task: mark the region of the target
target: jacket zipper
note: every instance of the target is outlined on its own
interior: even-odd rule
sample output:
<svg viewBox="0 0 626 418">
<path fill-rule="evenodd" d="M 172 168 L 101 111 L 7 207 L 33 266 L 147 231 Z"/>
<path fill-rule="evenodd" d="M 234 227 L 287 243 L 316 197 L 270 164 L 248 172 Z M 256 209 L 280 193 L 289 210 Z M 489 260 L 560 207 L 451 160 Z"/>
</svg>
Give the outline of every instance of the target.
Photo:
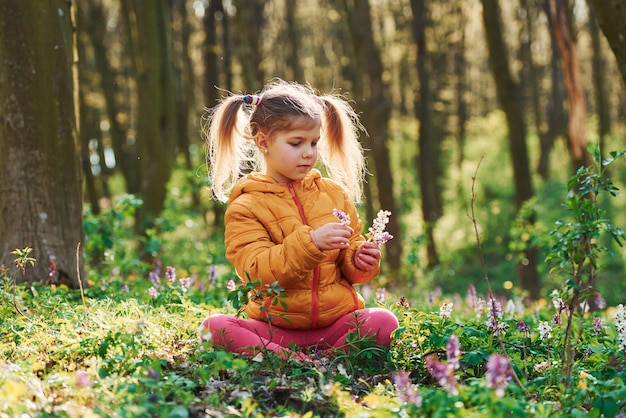
<svg viewBox="0 0 626 418">
<path fill-rule="evenodd" d="M 319 284 L 320 268 L 318 263 L 314 268 L 313 274 L 312 293 L 312 310 L 311 327 L 316 329 L 318 322 L 319 311 L 318 300 L 318 288 Z M 291 183 L 289 183 L 288 186 L 289 191 L 299 212 L 303 224 L 308 225 L 308 223 L 302 206 Z"/>
</svg>

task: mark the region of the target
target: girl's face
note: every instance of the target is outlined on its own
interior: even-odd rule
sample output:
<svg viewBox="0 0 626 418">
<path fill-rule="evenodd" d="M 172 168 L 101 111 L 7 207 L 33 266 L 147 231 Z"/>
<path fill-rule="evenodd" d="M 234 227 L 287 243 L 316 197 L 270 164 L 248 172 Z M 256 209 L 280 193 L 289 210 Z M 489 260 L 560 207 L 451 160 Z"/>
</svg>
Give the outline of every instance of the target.
<svg viewBox="0 0 626 418">
<path fill-rule="evenodd" d="M 266 168 L 266 174 L 271 177 L 278 183 L 289 183 L 295 181 L 302 180 L 306 175 L 316 164 L 318 155 L 318 143 L 320 139 L 320 125 L 317 124 L 312 127 L 296 127 L 293 129 L 281 131 L 274 134 L 270 141 L 263 138 L 259 140 L 258 144 L 265 158 Z"/>
</svg>

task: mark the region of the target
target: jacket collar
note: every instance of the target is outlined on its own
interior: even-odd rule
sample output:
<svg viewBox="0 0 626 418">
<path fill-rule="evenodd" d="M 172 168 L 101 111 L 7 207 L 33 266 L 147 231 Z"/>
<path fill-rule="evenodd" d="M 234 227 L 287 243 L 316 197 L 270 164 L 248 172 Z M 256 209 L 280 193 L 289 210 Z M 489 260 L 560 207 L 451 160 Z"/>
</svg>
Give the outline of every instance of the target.
<svg viewBox="0 0 626 418">
<path fill-rule="evenodd" d="M 238 181 L 230 192 L 229 203 L 233 201 L 242 194 L 254 192 L 280 194 L 288 192 L 287 187 L 288 183 L 278 183 L 270 177 L 262 173 L 255 172 L 246 175 Z M 321 178 L 321 173 L 316 169 L 312 169 L 305 177 L 304 179 L 290 183 L 296 187 L 300 187 L 307 189 L 311 188 L 318 179 Z"/>
</svg>

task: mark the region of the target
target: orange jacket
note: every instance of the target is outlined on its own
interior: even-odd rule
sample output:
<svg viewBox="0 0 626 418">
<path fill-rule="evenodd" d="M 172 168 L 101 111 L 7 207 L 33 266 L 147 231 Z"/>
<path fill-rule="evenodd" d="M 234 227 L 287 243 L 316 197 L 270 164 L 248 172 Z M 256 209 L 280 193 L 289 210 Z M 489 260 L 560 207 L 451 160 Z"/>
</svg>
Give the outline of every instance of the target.
<svg viewBox="0 0 626 418">
<path fill-rule="evenodd" d="M 269 177 L 258 173 L 248 175 L 239 181 L 231 191 L 228 208 L 225 214 L 225 233 L 226 257 L 234 266 L 240 278 L 253 281 L 262 280 L 263 289 L 277 280 L 287 297 L 278 299 L 286 304 L 286 308 L 269 298 L 261 300 L 250 300 L 246 307 L 246 312 L 250 318 L 266 320 L 277 326 L 300 329 L 318 328 L 328 326 L 345 314 L 364 307 L 363 299 L 352 285 L 368 282 L 379 273 L 379 268 L 367 272 L 360 270 L 354 265 L 353 256 L 356 249 L 365 239 L 361 234 L 363 223 L 359 218 L 355 206 L 340 186 L 332 180 L 322 177 L 319 171 L 313 169 L 303 180 L 288 184 L 279 184 Z M 312 242 L 310 231 L 330 222 L 339 222 L 332 212 L 335 207 L 349 214 L 354 232 L 350 239 L 350 248 L 343 250 L 322 251 Z"/>
</svg>

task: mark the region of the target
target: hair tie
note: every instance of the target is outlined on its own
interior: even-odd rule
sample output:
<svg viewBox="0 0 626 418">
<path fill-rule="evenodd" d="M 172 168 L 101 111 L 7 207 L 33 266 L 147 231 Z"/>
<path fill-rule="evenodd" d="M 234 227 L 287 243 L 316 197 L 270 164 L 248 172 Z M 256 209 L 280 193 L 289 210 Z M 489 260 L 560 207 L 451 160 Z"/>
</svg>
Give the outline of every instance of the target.
<svg viewBox="0 0 626 418">
<path fill-rule="evenodd" d="M 243 100 L 244 103 L 246 104 L 250 104 L 256 106 L 260 105 L 260 104 L 262 100 L 261 96 L 253 95 L 247 94 L 249 95 L 244 95 Z"/>
</svg>

